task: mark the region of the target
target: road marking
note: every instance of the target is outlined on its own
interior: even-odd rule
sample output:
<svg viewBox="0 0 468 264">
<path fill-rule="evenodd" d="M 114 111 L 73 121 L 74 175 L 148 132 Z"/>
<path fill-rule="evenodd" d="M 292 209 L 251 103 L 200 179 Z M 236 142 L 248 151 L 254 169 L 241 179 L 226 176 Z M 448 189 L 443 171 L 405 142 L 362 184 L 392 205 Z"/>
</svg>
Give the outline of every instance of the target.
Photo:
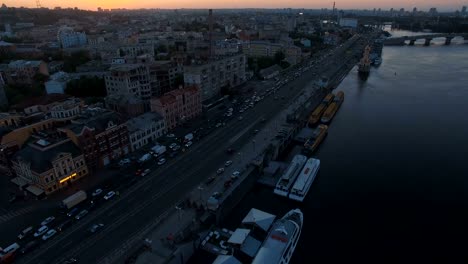
<svg viewBox="0 0 468 264">
<path fill-rule="evenodd" d="M 230 144 L 234 143 L 236 141 L 247 132 L 262 118 L 264 117 L 262 116 L 258 118 L 247 127 L 236 135 L 237 136 L 232 137 L 229 141 Z"/>
</svg>

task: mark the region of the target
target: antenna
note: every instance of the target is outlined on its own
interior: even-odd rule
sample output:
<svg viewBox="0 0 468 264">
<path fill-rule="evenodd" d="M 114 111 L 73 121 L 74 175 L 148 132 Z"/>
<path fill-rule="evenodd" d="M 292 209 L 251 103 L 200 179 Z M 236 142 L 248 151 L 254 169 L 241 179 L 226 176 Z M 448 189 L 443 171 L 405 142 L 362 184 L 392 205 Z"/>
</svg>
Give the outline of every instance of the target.
<svg viewBox="0 0 468 264">
<path fill-rule="evenodd" d="M 40 1 L 41 0 L 36 0 L 36 7 L 38 8 L 42 8 Z"/>
</svg>

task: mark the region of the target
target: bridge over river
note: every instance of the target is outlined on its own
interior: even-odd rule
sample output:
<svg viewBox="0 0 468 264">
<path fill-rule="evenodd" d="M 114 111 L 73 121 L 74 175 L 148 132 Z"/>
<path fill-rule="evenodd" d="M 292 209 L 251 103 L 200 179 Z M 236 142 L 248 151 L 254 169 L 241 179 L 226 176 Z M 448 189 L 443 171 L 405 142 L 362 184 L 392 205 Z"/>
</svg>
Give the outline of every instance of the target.
<svg viewBox="0 0 468 264">
<path fill-rule="evenodd" d="M 425 46 L 429 46 L 432 40 L 436 38 L 445 38 L 445 43 L 446 45 L 450 45 L 453 38 L 458 37 L 463 37 L 464 40 L 468 40 L 468 33 L 441 33 L 439 34 L 430 34 L 424 35 L 408 36 L 392 38 L 385 39 L 384 44 L 388 46 L 393 45 L 405 45 L 407 40 L 408 41 L 409 41 L 408 45 L 414 45 L 414 43 L 418 40 L 423 39 L 425 40 L 424 44 Z"/>
</svg>

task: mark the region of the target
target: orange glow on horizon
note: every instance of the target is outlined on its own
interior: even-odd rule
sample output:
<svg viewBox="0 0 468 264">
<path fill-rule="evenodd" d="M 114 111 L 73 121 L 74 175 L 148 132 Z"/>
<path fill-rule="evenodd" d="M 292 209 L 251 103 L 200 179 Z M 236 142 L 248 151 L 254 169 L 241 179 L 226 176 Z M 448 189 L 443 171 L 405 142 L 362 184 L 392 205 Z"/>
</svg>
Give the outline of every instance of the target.
<svg viewBox="0 0 468 264">
<path fill-rule="evenodd" d="M 91 0 L 83 0 L 75 2 L 60 0 L 40 0 L 42 7 L 53 8 L 59 6 L 63 8 L 73 7 L 77 7 L 81 9 L 95 10 L 99 7 L 106 9 L 119 8 L 135 9 L 140 8 L 161 8 L 165 9 L 182 8 L 265 8 L 309 8 L 314 9 L 327 8 L 331 9 L 333 4 L 333 0 L 328 1 L 320 0 L 294 0 L 290 1 L 280 0 L 264 0 L 254 1 L 242 0 L 230 1 L 208 0 L 192 1 L 194 0 L 168 0 L 164 1 L 144 0 L 137 1 L 131 0 L 103 0 L 99 1 Z M 392 8 L 396 9 L 403 8 L 409 10 L 416 6 L 420 10 L 426 10 L 432 7 L 436 7 L 442 10 L 453 10 L 461 8 L 461 1 L 457 0 L 383 0 L 378 1 L 372 0 L 342 0 L 337 2 L 337 9 L 369 9 L 378 8 L 387 9 Z M 36 5 L 36 0 L 3 0 L 2 2 L 11 7 L 19 7 L 21 6 L 34 8 Z"/>
</svg>

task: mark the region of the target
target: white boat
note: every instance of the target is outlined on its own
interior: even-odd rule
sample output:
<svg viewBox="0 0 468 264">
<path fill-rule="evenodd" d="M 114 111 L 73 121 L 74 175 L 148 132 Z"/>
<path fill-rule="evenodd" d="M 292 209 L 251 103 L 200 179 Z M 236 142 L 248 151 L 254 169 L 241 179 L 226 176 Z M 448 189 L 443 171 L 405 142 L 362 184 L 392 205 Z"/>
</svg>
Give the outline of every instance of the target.
<svg viewBox="0 0 468 264">
<path fill-rule="evenodd" d="M 297 179 L 293 186 L 289 195 L 290 199 L 302 202 L 307 194 L 319 170 L 320 166 L 320 160 L 311 158 L 307 162 Z"/>
<path fill-rule="evenodd" d="M 274 222 L 267 237 L 252 262 L 252 264 L 266 264 L 264 263 L 273 264 L 287 264 L 291 259 L 300 236 L 303 224 L 303 213 L 298 209 L 294 209 L 285 214 L 282 218 Z"/>
<path fill-rule="evenodd" d="M 303 167 L 307 160 L 307 157 L 303 155 L 295 155 L 291 163 L 284 174 L 281 177 L 278 181 L 275 187 L 274 192 L 274 193 L 282 196 L 287 197 L 290 190 L 295 180 Z"/>
</svg>

